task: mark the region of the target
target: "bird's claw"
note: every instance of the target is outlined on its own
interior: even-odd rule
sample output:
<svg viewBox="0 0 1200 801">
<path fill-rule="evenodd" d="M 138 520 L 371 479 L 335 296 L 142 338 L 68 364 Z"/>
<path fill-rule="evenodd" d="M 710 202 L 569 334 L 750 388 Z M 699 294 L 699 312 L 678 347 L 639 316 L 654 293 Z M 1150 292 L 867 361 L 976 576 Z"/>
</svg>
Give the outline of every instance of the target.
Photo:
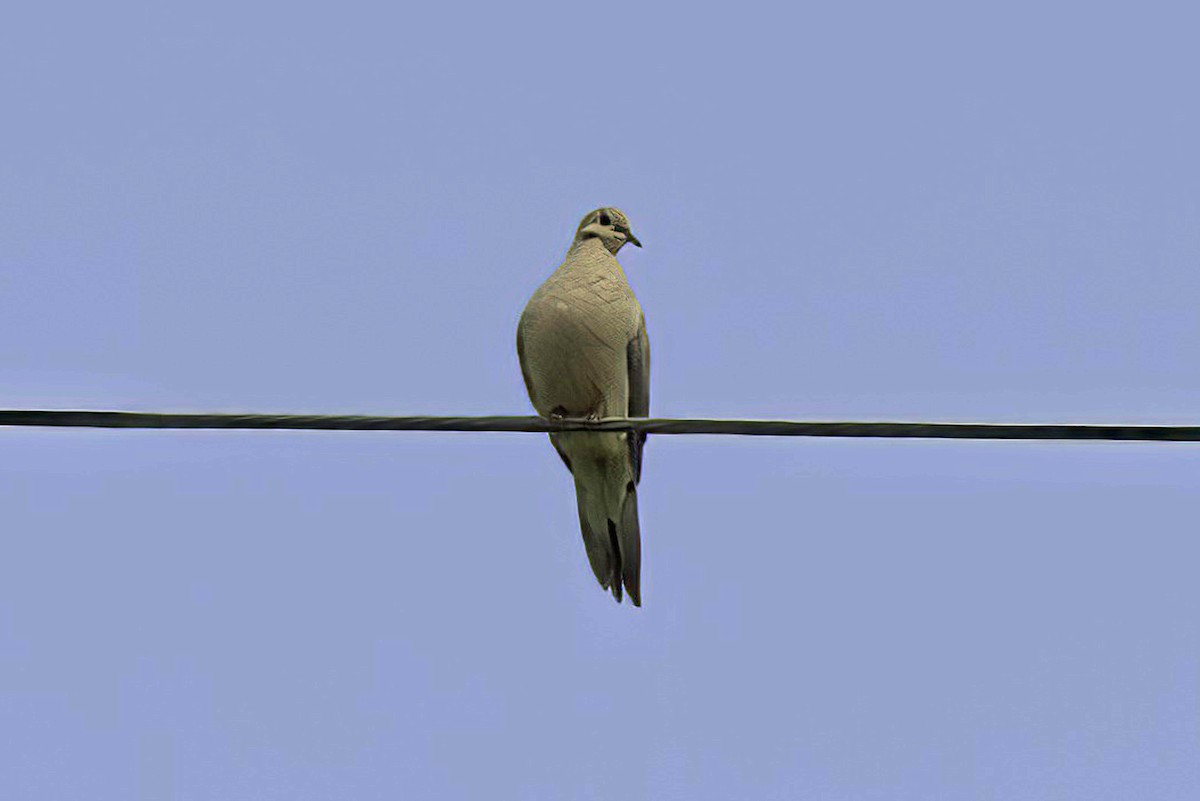
<svg viewBox="0 0 1200 801">
<path fill-rule="evenodd" d="M 572 421 L 579 421 L 589 423 L 599 423 L 602 419 L 597 413 L 591 412 L 582 417 L 572 417 L 556 409 L 546 416 L 549 421 L 556 424 L 560 424 Z"/>
</svg>

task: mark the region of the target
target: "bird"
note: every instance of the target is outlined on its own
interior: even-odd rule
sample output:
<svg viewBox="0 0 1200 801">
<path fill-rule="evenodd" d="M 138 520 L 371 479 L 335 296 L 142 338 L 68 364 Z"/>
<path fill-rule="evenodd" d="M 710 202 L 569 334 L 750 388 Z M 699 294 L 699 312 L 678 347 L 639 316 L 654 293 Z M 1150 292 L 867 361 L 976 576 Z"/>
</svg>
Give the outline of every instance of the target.
<svg viewBox="0 0 1200 801">
<path fill-rule="evenodd" d="M 580 419 L 593 421 L 608 417 L 645 417 L 649 415 L 650 353 L 644 314 L 616 257 L 626 243 L 642 248 L 625 214 L 615 207 L 601 207 L 587 213 L 581 220 L 563 262 L 534 293 L 523 310 L 517 328 L 518 357 L 529 399 L 540 416 L 553 420 Z M 574 432 L 549 433 L 550 441 L 574 478 L 580 527 L 588 560 L 599 584 L 620 604 L 624 590 L 634 606 L 641 606 L 640 574 L 641 552 L 637 499 L 646 434 L 635 432 Z"/>
</svg>

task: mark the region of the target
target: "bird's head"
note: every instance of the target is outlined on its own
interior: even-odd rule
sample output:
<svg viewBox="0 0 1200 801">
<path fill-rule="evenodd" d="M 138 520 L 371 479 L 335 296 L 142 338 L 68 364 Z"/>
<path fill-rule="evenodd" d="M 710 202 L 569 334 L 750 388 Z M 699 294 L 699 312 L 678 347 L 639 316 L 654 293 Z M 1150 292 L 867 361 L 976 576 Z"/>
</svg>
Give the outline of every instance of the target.
<svg viewBox="0 0 1200 801">
<path fill-rule="evenodd" d="M 641 242 L 631 233 L 627 216 L 618 209 L 611 207 L 603 207 L 587 213 L 579 224 L 576 235 L 576 242 L 581 242 L 589 238 L 598 238 L 609 252 L 615 255 L 627 241 L 640 248 Z"/>
</svg>

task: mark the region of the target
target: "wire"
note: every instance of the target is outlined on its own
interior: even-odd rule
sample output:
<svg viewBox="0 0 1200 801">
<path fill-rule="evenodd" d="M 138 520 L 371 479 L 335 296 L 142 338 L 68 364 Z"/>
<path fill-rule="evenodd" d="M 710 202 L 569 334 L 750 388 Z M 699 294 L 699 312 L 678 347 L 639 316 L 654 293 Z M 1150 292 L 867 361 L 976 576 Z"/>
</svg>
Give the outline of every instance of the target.
<svg viewBox="0 0 1200 801">
<path fill-rule="evenodd" d="M 240 429 L 503 432 L 632 431 L 660 435 L 706 434 L 764 436 L 1040 440 L 1200 441 L 1200 426 L 885 422 L 833 422 L 765 420 L 614 418 L 597 421 L 557 420 L 526 416 L 457 417 L 227 414 L 188 414 L 73 410 L 0 410 L 0 426 L 168 429 Z"/>
</svg>

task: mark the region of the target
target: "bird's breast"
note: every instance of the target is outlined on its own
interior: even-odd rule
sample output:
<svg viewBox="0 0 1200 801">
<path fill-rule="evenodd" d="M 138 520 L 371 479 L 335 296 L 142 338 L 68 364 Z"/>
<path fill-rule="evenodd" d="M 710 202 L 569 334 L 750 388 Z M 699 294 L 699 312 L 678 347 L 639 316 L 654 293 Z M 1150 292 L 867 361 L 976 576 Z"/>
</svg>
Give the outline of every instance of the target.
<svg viewBox="0 0 1200 801">
<path fill-rule="evenodd" d="M 560 407 L 573 416 L 623 414 L 627 393 L 625 347 L 634 332 L 628 319 L 628 301 L 615 281 L 597 280 L 547 282 L 529 302 L 521 322 L 526 369 L 535 388 L 539 413 L 548 414 Z"/>
</svg>

